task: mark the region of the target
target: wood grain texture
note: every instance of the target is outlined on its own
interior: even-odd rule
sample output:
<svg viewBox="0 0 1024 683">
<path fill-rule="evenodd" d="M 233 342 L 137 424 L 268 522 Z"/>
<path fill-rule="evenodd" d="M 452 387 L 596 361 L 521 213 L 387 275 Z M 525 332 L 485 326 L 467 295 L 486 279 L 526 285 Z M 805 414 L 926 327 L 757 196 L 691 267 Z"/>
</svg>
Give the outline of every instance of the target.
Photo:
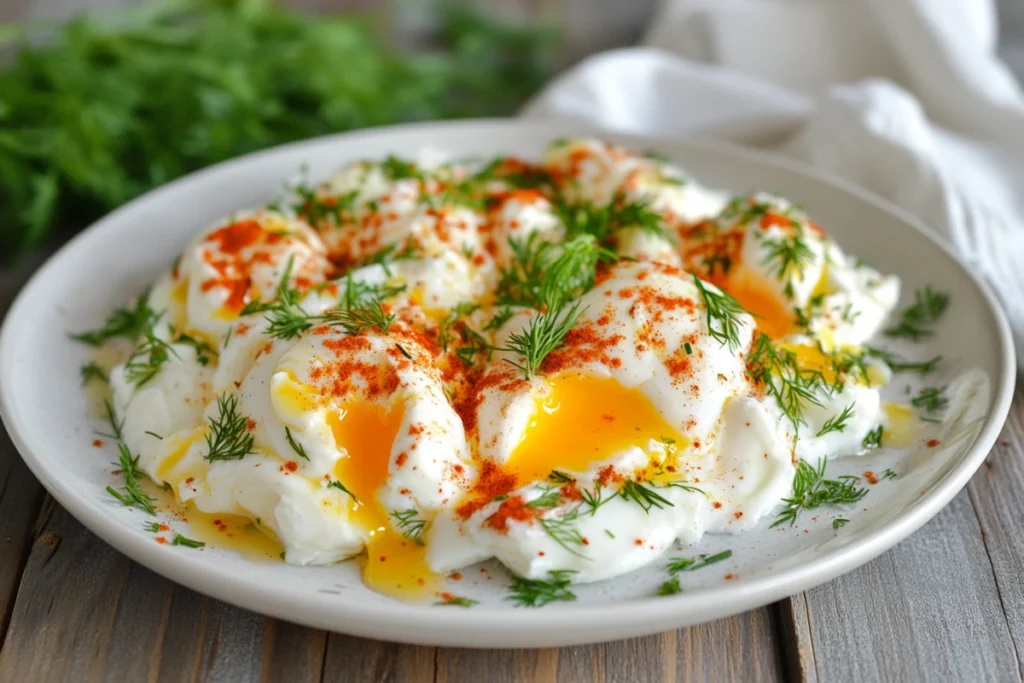
<svg viewBox="0 0 1024 683">
<path fill-rule="evenodd" d="M 32 537 L 35 519 L 42 500 L 43 491 L 19 457 L 5 430 L 0 426 L 0 647 L 3 644 L 15 595 Z M 15 268 L 0 270 L 0 320 L 2 320 L 21 286 L 44 259 L 44 254 L 33 254 L 26 258 Z"/>
<path fill-rule="evenodd" d="M 794 678 L 810 681 L 961 680 L 1020 681 L 1021 673 L 1020 645 L 1024 645 L 1024 594 L 1022 553 L 1024 488 L 1024 395 L 1018 392 L 1010 420 L 986 464 L 959 495 L 929 524 L 883 556 L 835 581 L 781 603 L 783 632 L 790 640 L 790 657 Z"/>
</svg>

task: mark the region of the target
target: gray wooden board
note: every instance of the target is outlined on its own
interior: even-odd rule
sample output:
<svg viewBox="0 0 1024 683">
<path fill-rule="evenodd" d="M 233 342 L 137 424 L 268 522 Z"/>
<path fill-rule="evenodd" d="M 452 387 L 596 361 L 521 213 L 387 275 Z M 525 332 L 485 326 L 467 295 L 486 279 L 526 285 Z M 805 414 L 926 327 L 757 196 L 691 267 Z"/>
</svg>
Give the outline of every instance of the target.
<svg viewBox="0 0 1024 683">
<path fill-rule="evenodd" d="M 784 634 L 790 642 L 790 659 L 796 663 L 793 672 L 810 681 L 961 680 L 1021 681 L 1020 643 L 1024 635 L 1024 591 L 1021 584 L 1024 492 L 1024 393 L 1017 392 L 1010 419 L 995 449 L 968 486 L 932 521 L 893 550 L 845 576 L 782 603 Z"/>
</svg>

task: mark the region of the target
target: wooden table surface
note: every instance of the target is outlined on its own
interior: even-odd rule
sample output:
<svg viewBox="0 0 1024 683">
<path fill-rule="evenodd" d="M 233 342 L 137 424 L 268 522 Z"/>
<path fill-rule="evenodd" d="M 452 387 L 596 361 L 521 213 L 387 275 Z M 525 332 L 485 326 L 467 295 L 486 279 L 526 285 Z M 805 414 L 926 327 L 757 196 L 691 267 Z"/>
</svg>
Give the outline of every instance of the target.
<svg viewBox="0 0 1024 683">
<path fill-rule="evenodd" d="M 261 616 L 182 588 L 131 561 L 94 536 L 49 497 L 24 466 L 5 432 L 0 436 L 0 683 L 51 681 L 353 681 L 465 681 L 495 683 L 502 681 L 768 681 L 785 680 L 865 682 L 887 680 L 1021 681 L 1024 656 L 1024 391 L 1018 389 L 1008 422 L 994 450 L 966 488 L 930 523 L 892 550 L 846 576 L 778 603 L 708 624 L 620 642 L 545 650 L 479 650 L 404 646 L 329 633 Z M 0 271 L 0 314 L 42 257 L 36 256 L 14 270 Z"/>
</svg>

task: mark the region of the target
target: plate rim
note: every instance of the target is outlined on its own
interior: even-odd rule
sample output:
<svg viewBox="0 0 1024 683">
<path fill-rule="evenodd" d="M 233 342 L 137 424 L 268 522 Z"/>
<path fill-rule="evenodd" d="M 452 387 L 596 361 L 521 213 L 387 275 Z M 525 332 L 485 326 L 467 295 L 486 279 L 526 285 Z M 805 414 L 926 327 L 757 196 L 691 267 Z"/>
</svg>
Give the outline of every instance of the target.
<svg viewBox="0 0 1024 683">
<path fill-rule="evenodd" d="M 26 465 L 49 493 L 84 526 L 120 552 L 158 574 L 198 592 L 267 615 L 328 630 L 410 644 L 470 647 L 524 647 L 574 645 L 638 636 L 716 619 L 767 604 L 826 582 L 865 563 L 898 544 L 938 514 L 969 481 L 994 446 L 1011 407 L 1016 379 L 1015 350 L 1009 325 L 996 293 L 939 237 L 931 233 L 918 218 L 898 206 L 842 178 L 772 152 L 705 138 L 632 134 L 559 119 L 492 118 L 398 124 L 301 140 L 237 157 L 194 172 L 147 192 L 99 219 L 63 245 L 25 283 L 11 305 L 0 328 L 0 419 Z M 964 458 L 921 497 L 896 516 L 851 543 L 804 564 L 750 580 L 652 601 L 643 598 L 611 604 L 566 604 L 541 612 L 480 606 L 470 610 L 439 610 L 435 607 L 395 602 L 386 606 L 341 604 L 328 615 L 282 595 L 251 590 L 231 572 L 154 544 L 140 542 L 139 535 L 121 527 L 52 474 L 46 460 L 30 447 L 29 427 L 16 419 L 12 381 L 15 330 L 10 322 L 21 315 L 30 293 L 58 273 L 63 260 L 90 236 L 115 227 L 121 214 L 176 188 L 283 151 L 293 151 L 399 131 L 421 132 L 428 143 L 431 131 L 491 127 L 505 135 L 548 132 L 554 138 L 569 126 L 579 134 L 608 135 L 640 144 L 677 143 L 778 168 L 833 187 L 896 218 L 944 252 L 979 290 L 997 329 L 999 375 L 992 377 L 993 399 L 985 421 Z M 621 611 L 618 628 L 593 628 L 597 612 L 609 618 Z M 536 629 L 540 619 L 550 624 L 548 629 Z"/>
</svg>

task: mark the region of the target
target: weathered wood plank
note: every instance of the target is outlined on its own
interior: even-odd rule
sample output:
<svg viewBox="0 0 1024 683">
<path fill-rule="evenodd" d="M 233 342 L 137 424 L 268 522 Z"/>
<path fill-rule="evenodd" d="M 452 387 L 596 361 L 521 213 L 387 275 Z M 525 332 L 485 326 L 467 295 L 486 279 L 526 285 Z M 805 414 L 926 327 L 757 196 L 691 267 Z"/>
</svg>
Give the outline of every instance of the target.
<svg viewBox="0 0 1024 683">
<path fill-rule="evenodd" d="M 5 431 L 0 425 L 0 647 L 3 644 L 16 592 L 33 534 L 33 522 L 36 518 L 42 499 L 43 491 L 21 460 Z M 0 270 L 0 319 L 1 321 L 22 285 L 43 260 L 45 254 L 35 254 L 25 258 L 18 267 Z"/>
<path fill-rule="evenodd" d="M 1008 421 L 999 440 L 980 471 L 971 481 L 967 488 L 980 524 L 982 536 L 993 572 L 1002 610 L 1007 620 L 1014 647 L 1013 653 L 1019 669 L 1024 669 L 1024 514 L 1024 396 L 1024 389 L 1018 381 L 1018 388 Z"/>
<path fill-rule="evenodd" d="M 460 683 L 464 681 L 486 681 L 490 683 L 515 683 L 519 681 L 531 681 L 537 683 L 553 683 L 558 680 L 559 649 L 509 650 L 479 650 L 455 648 L 439 648 L 437 652 L 437 668 L 436 683 Z M 590 680 L 600 683 L 604 678 L 596 677 Z"/>
<path fill-rule="evenodd" d="M 801 600 L 784 601 L 780 606 L 790 613 L 782 620 L 799 626 L 791 631 L 799 638 L 787 646 L 797 649 L 804 679 L 875 681 L 898 680 L 1021 680 L 1013 641 L 971 498 L 965 490 L 928 525 L 886 554 L 840 579 L 806 592 Z"/>
<path fill-rule="evenodd" d="M 251 680 L 320 681 L 327 635 L 323 632 L 283 623 L 216 601 L 180 587 L 127 559 L 91 534 L 48 498 L 41 533 L 33 543 L 14 606 L 7 641 L 0 655 L 0 681 L 96 680 L 101 681 L 242 681 Z"/>
<path fill-rule="evenodd" d="M 435 680 L 436 648 L 409 646 L 370 640 L 333 633 L 328 636 L 327 650 L 323 670 L 323 681 L 342 683 L 431 683 Z"/>
</svg>

